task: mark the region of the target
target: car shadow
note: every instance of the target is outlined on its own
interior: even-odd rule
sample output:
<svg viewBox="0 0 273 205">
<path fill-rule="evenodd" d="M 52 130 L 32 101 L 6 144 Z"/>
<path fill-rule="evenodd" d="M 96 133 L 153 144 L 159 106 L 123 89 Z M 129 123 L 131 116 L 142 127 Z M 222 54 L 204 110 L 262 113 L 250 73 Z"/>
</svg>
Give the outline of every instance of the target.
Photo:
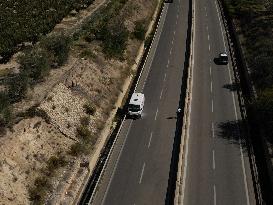
<svg viewBox="0 0 273 205">
<path fill-rule="evenodd" d="M 216 65 L 226 65 L 229 63 L 224 63 L 219 59 L 221 58 L 214 58 L 213 60 Z"/>
<path fill-rule="evenodd" d="M 227 84 L 223 85 L 223 88 L 227 89 L 232 92 L 239 90 L 238 89 L 238 84 L 237 83 L 233 83 L 231 84 Z"/>
</svg>

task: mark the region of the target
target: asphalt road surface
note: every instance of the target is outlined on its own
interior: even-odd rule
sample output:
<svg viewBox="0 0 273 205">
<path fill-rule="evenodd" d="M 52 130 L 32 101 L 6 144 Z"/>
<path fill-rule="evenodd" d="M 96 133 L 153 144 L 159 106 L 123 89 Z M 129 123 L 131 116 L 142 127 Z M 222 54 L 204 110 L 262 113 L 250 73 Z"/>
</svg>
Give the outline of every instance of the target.
<svg viewBox="0 0 273 205">
<path fill-rule="evenodd" d="M 176 113 L 179 103 L 181 85 L 185 51 L 186 34 L 187 30 L 188 0 L 178 0 L 171 4 L 165 4 L 161 18 L 159 27 L 143 73 L 137 88 L 137 92 L 143 92 L 145 96 L 144 115 L 142 119 L 136 120 L 127 119 L 123 125 L 116 144 L 93 201 L 92 204 L 117 205 L 139 205 L 164 204 L 168 185 L 168 181 L 172 150 L 176 127 Z"/>
<path fill-rule="evenodd" d="M 220 15 L 218 6 L 216 0 L 194 0 L 195 15 L 194 34 L 195 34 L 193 52 L 193 84 L 189 134 L 188 149 L 188 154 L 186 160 L 186 169 L 184 187 L 181 201 L 186 205 L 245 205 L 256 204 L 255 200 L 248 156 L 246 148 L 243 143 L 244 139 L 240 131 L 240 120 L 241 120 L 237 98 L 236 89 L 233 79 L 233 74 L 231 62 L 227 65 L 216 65 L 214 59 L 221 52 L 228 51 L 226 38 Z"/>
</svg>

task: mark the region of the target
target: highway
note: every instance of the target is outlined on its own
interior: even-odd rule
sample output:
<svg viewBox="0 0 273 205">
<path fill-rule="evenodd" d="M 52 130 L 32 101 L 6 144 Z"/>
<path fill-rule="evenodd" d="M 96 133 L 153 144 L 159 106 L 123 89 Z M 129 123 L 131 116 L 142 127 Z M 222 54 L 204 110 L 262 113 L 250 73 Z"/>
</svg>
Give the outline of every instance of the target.
<svg viewBox="0 0 273 205">
<path fill-rule="evenodd" d="M 231 62 L 227 65 L 216 65 L 214 59 L 219 53 L 224 51 L 228 52 L 227 41 L 218 6 L 217 1 L 213 0 L 193 0 L 194 16 L 193 63 L 192 98 L 190 107 L 188 139 L 183 182 L 183 192 L 181 196 L 181 204 L 188 205 L 210 205 L 214 204 L 229 205 L 248 205 L 256 204 L 249 162 L 247 150 L 242 142 L 244 138 L 240 131 L 240 111 L 237 99 L 236 87 L 234 85 L 233 72 Z"/>
<path fill-rule="evenodd" d="M 108 163 L 93 200 L 92 204 L 116 205 L 161 204 L 165 204 L 165 196 L 167 191 L 172 151 L 176 127 L 176 112 L 179 105 L 182 76 L 184 61 L 187 26 L 188 4 L 188 0 L 178 0 L 171 4 L 165 4 L 162 14 L 159 26 L 140 80 L 136 91 L 145 93 L 145 98 L 144 115 L 142 119 L 136 120 L 127 119 L 123 125 Z"/>
</svg>

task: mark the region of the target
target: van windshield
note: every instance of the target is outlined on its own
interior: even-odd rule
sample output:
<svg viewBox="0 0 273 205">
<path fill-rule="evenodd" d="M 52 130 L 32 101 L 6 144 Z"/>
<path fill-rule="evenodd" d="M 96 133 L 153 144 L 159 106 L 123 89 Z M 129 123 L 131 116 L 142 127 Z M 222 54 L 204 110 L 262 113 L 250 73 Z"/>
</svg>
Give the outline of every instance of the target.
<svg viewBox="0 0 273 205">
<path fill-rule="evenodd" d="M 129 104 L 128 108 L 130 110 L 128 111 L 136 112 L 140 111 L 140 106 L 139 105 Z"/>
</svg>

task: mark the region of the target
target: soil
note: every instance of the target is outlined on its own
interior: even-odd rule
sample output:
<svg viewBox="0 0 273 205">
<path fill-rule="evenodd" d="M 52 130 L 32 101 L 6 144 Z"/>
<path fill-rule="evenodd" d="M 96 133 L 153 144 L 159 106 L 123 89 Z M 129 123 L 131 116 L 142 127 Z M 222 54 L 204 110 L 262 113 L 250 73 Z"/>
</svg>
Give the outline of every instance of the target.
<svg viewBox="0 0 273 205">
<path fill-rule="evenodd" d="M 70 204 L 74 201 L 81 186 L 90 170 L 88 162 L 101 146 L 98 146 L 103 129 L 107 124 L 110 128 L 112 123 L 107 120 L 115 107 L 115 103 L 123 90 L 123 84 L 132 72 L 131 68 L 135 61 L 139 49 L 142 42 L 130 39 L 127 46 L 124 61 L 105 59 L 98 42 L 88 43 L 80 39 L 73 46 L 67 63 L 60 68 L 52 70 L 47 78 L 29 91 L 26 99 L 14 105 L 15 112 L 21 112 L 33 106 L 38 104 L 40 109 L 46 112 L 50 119 L 49 124 L 45 119 L 38 117 L 24 119 L 20 121 L 9 130 L 6 135 L 0 138 L 0 204 L 30 204 L 28 193 L 28 188 L 32 186 L 36 177 L 40 176 L 42 171 L 50 157 L 64 154 L 68 162 L 67 166 L 60 168 L 51 180 L 52 190 L 47 196 L 47 202 L 54 204 Z M 83 107 L 87 103 L 91 103 L 97 108 L 88 125 L 93 135 L 98 139 L 96 144 L 89 156 L 72 157 L 68 153 L 71 145 L 78 141 L 75 132 L 80 123 L 80 119 L 87 115 Z M 158 2 L 157 0 L 128 0 L 121 13 L 129 30 L 133 29 L 135 21 L 145 18 L 150 20 Z M 92 5 L 75 15 L 66 17 L 52 32 L 73 32 L 81 26 L 85 19 L 89 18 L 94 11 L 107 2 L 107 0 L 96 0 Z M 15 57 L 9 63 L 0 65 L 0 69 L 19 69 Z M 92 55 L 84 57 L 80 55 L 82 50 L 91 49 Z"/>
</svg>

